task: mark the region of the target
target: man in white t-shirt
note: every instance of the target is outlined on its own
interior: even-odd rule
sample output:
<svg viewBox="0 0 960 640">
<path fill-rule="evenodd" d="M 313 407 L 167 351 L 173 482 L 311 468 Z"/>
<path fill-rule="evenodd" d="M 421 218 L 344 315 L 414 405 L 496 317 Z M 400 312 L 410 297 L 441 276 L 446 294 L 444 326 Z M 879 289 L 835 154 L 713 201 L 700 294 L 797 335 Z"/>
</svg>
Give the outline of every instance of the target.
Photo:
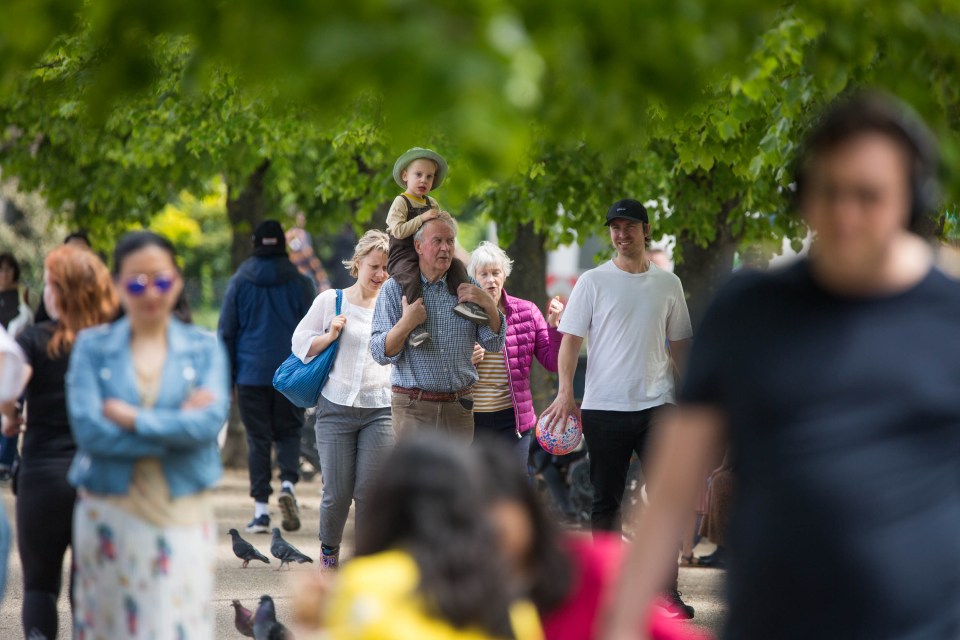
<svg viewBox="0 0 960 640">
<path fill-rule="evenodd" d="M 662 406 L 675 404 L 675 375 L 686 354 L 693 333 L 680 279 L 650 262 L 647 252 L 651 232 L 648 215 L 640 201 L 625 199 L 612 204 L 605 219 L 617 257 L 581 275 L 573 290 L 558 328 L 563 335 L 559 358 L 559 385 L 557 398 L 544 413 L 551 428 L 561 428 L 569 414 L 580 416 L 591 463 L 591 481 L 594 492 L 591 517 L 593 531 L 621 531 L 621 503 L 632 453 L 642 458 L 649 433 Z M 583 406 L 578 409 L 573 396 L 573 376 L 584 337 L 589 346 Z M 685 617 L 692 617 L 692 608 L 683 605 L 674 587 L 669 594 Z"/>
</svg>

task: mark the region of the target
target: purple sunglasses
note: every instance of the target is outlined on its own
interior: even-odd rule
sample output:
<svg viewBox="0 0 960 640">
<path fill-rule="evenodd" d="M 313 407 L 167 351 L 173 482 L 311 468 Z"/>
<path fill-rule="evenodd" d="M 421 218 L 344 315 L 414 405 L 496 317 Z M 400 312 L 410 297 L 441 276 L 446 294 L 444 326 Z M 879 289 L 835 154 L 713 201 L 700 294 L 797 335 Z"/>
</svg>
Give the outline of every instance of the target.
<svg viewBox="0 0 960 640">
<path fill-rule="evenodd" d="M 124 280 L 124 288 L 131 296 L 139 296 L 143 295 L 151 283 L 159 294 L 164 294 L 170 290 L 174 284 L 175 278 L 173 274 L 156 274 L 151 277 L 143 274 Z"/>
</svg>

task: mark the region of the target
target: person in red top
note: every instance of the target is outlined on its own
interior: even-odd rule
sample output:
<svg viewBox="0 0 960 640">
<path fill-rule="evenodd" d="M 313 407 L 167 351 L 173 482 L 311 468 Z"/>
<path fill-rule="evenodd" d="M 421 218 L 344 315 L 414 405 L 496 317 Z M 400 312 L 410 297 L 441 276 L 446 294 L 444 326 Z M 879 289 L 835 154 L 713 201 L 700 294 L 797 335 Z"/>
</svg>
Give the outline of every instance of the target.
<svg viewBox="0 0 960 640">
<path fill-rule="evenodd" d="M 506 561 L 512 579 L 505 589 L 528 596 L 538 609 L 546 640 L 582 640 L 596 638 L 599 631 L 599 615 L 606 601 L 608 587 L 618 582 L 628 549 L 618 534 L 562 535 L 546 513 L 527 479 L 505 453 L 501 442 L 487 440 L 475 447 L 483 471 L 486 502 L 499 542 L 500 559 Z M 711 640 L 712 635 L 685 620 L 678 618 L 667 600 L 653 602 L 637 627 L 654 640 Z"/>
</svg>

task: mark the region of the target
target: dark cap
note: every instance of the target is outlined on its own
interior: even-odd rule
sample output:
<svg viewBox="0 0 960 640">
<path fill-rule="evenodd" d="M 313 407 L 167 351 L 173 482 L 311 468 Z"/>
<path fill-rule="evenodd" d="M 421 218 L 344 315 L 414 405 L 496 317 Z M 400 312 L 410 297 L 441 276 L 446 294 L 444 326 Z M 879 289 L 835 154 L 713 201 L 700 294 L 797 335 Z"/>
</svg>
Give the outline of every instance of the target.
<svg viewBox="0 0 960 640">
<path fill-rule="evenodd" d="M 615 219 L 620 218 L 643 223 L 649 223 L 648 215 L 644 206 L 638 201 L 631 199 L 623 199 L 614 203 L 608 210 L 605 225 L 609 225 Z"/>
<path fill-rule="evenodd" d="M 278 221 L 274 220 L 264 220 L 256 227 L 253 237 L 253 245 L 255 250 L 262 250 L 257 253 L 285 253 L 286 249 L 285 244 L 285 235 L 282 227 Z"/>
</svg>

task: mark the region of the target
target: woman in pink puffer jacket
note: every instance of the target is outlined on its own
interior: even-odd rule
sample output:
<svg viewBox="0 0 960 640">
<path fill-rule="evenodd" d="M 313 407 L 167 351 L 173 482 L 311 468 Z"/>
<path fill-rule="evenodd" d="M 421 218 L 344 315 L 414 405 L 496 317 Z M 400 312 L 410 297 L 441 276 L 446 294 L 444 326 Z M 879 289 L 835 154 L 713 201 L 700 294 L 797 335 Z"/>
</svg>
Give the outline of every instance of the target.
<svg viewBox="0 0 960 640">
<path fill-rule="evenodd" d="M 476 365 L 480 379 L 474 387 L 474 406 L 475 438 L 494 436 L 515 445 L 518 456 L 526 463 L 527 454 L 537 418 L 534 410 L 530 385 L 530 369 L 534 356 L 547 371 L 556 372 L 558 354 L 562 336 L 556 328 L 564 307 L 557 297 L 551 300 L 546 320 L 533 302 L 510 296 L 503 288 L 504 282 L 511 272 L 512 262 L 503 250 L 491 243 L 481 242 L 471 257 L 467 272 L 491 295 L 505 314 L 507 323 L 506 346 L 503 353 L 484 352 Z"/>
</svg>

